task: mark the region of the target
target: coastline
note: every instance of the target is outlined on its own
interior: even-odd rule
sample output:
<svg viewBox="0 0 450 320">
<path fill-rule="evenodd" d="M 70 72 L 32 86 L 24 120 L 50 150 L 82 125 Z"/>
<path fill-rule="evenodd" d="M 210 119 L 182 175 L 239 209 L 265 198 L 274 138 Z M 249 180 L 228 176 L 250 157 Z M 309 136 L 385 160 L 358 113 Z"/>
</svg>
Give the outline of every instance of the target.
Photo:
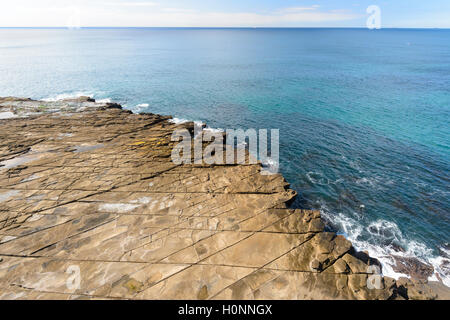
<svg viewBox="0 0 450 320">
<path fill-rule="evenodd" d="M 0 156 L 2 183 L 0 187 L 0 199 L 5 205 L 0 233 L 0 299 L 41 297 L 87 298 L 172 299 L 421 299 L 449 298 L 448 288 L 418 280 L 383 278 L 379 289 L 367 289 L 368 267 L 378 264 L 366 254 L 356 251 L 344 237 L 325 231 L 319 212 L 289 208 L 288 204 L 296 195 L 281 175 L 266 177 L 260 176 L 261 165 L 203 166 L 175 166 L 170 161 L 170 132 L 181 126 L 193 131 L 193 123 L 170 123 L 171 117 L 149 114 L 134 114 L 117 104 L 82 97 L 75 99 L 47 101 L 0 97 L 0 112 L 5 115 L 0 125 L 7 129 L 1 133 L 5 143 Z M 91 270 L 95 276 L 72 292 L 64 284 L 68 261 L 80 261 L 81 275 Z M 108 282 L 95 273 L 110 271 Z M 43 285 L 39 274 L 51 274 Z M 81 228 L 70 228 L 75 221 L 81 221 Z M 180 282 L 185 296 L 177 296 Z M 14 272 L 7 272 L 14 265 Z M 197 197 L 205 197 L 197 203 Z"/>
<path fill-rule="evenodd" d="M 321 207 L 314 210 L 319 210 L 323 219 L 329 230 L 345 237 L 353 244 L 355 250 L 364 252 L 374 259 L 378 260 L 382 268 L 383 275 L 398 280 L 401 278 L 413 278 L 411 279 L 433 282 L 437 282 L 449 288 L 450 281 L 445 270 L 448 264 L 446 261 L 448 254 L 444 248 L 440 248 L 441 255 L 426 259 L 420 258 L 416 255 L 406 250 L 400 245 L 387 247 L 377 246 L 365 241 L 360 241 L 355 239 L 354 234 L 352 238 L 345 232 L 332 226 L 328 226 L 329 219 L 338 218 L 344 223 L 344 230 L 351 222 L 340 216 L 329 217 L 329 212 L 325 213 L 326 208 Z M 197 128 L 203 126 L 203 131 L 225 132 L 224 130 L 210 127 L 205 124 L 201 121 L 190 120 L 182 118 L 174 118 L 169 121 L 175 124 L 183 124 L 193 122 Z M 396 231 L 401 235 L 401 232 L 395 223 L 391 223 L 383 221 L 376 221 L 371 227 L 377 226 L 383 228 L 382 223 L 388 223 L 387 227 Z M 263 167 L 271 168 L 272 164 L 271 162 L 262 163 Z M 411 246 L 421 247 L 420 243 L 412 241 Z M 131 108 L 134 113 L 136 108 Z M 148 108 L 149 104 L 143 104 Z M 137 111 L 142 111 L 139 107 Z M 304 210 L 309 208 L 302 207 Z M 290 208 L 299 208 L 294 206 Z M 331 224 L 334 224 L 334 220 Z M 352 222 L 357 223 L 357 221 Z"/>
</svg>

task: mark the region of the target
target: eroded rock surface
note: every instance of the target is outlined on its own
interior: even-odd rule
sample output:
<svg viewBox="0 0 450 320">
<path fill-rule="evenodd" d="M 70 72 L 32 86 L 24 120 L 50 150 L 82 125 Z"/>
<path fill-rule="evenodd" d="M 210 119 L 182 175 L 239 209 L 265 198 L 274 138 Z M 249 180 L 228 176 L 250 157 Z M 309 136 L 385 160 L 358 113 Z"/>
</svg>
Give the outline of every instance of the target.
<svg viewBox="0 0 450 320">
<path fill-rule="evenodd" d="M 179 127 L 169 122 L 170 117 L 151 114 L 133 114 L 116 104 L 97 103 L 89 97 L 51 102 L 12 98 L 0 98 L 0 111 L 4 116 L 0 123 L 0 299 L 393 299 L 397 298 L 434 299 L 439 296 L 425 284 L 404 280 L 400 282 L 387 278 L 373 279 L 370 266 L 377 262 L 353 249 L 351 243 L 341 236 L 326 232 L 318 211 L 288 209 L 287 204 L 296 196 L 281 175 L 267 176 L 260 174 L 261 165 L 175 165 L 170 158 L 173 144 L 170 140 L 173 130 Z M 193 123 L 181 125 L 192 130 Z M 376 288 L 370 288 L 369 283 L 376 284 Z"/>
</svg>

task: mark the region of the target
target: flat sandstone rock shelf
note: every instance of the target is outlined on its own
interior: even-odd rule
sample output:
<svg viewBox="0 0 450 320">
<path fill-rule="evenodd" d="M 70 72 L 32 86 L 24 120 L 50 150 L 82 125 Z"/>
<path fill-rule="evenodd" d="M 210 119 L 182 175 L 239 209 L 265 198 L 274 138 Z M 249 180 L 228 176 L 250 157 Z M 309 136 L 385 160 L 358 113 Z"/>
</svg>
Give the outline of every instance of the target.
<svg viewBox="0 0 450 320">
<path fill-rule="evenodd" d="M 357 253 L 344 237 L 325 231 L 318 211 L 288 209 L 288 204 L 296 195 L 281 175 L 266 176 L 260 174 L 261 165 L 175 165 L 170 156 L 174 143 L 170 141 L 173 130 L 182 126 L 192 131 L 193 123 L 177 125 L 170 122 L 170 117 L 151 114 L 133 114 L 116 104 L 98 103 L 86 97 L 77 99 L 49 102 L 0 97 L 0 299 L 425 299 L 448 298 L 448 288 L 405 279 L 383 278 L 373 290 L 368 287 L 372 276 L 370 265 L 378 263 L 363 253 Z"/>
</svg>

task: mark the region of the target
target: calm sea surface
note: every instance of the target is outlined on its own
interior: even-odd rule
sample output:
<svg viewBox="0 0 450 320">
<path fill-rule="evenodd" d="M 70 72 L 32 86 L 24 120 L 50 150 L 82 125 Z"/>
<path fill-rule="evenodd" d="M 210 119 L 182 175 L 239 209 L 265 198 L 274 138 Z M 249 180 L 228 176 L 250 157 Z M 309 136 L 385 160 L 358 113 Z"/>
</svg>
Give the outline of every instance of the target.
<svg viewBox="0 0 450 320">
<path fill-rule="evenodd" d="M 395 275 L 389 266 L 391 254 L 417 257 L 433 266 L 450 286 L 450 203 L 450 30 L 278 29 L 0 29 L 0 97 L 8 95 L 52 99 L 83 95 L 117 101 L 132 110 L 169 114 L 181 119 L 204 121 L 211 127 L 226 128 L 280 128 L 280 171 L 300 194 L 294 206 L 321 209 L 330 228 L 349 237 L 358 249 L 366 250 L 383 261 L 386 274 Z"/>
</svg>

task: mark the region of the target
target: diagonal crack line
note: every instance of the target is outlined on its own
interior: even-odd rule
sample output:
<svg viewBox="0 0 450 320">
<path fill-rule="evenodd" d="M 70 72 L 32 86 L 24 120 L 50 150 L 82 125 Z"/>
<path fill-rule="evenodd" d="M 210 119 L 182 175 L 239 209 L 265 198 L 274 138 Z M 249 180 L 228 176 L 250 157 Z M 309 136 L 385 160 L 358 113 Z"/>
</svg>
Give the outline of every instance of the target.
<svg viewBox="0 0 450 320">
<path fill-rule="evenodd" d="M 202 265 L 201 262 L 207 259 L 211 256 L 217 254 L 219 254 L 225 250 L 231 247 L 236 245 L 241 242 L 247 239 L 257 233 L 257 231 L 253 232 L 250 232 L 248 236 L 238 241 L 237 242 L 225 247 L 222 249 L 215 252 L 194 264 L 164 279 L 153 284 L 152 286 L 156 285 L 163 281 L 165 281 L 178 274 L 194 266 L 198 265 Z M 271 224 L 260 229 L 259 231 L 261 231 L 265 228 L 269 227 L 284 218 L 285 217 L 283 217 Z M 204 239 L 198 241 L 197 243 L 201 241 L 211 237 L 219 233 L 216 233 Z M 269 210 L 270 208 L 266 209 L 262 209 L 262 213 Z M 150 288 L 149 286 L 148 288 L 144 290 L 144 291 Z M 164 260 L 166 258 L 164 258 L 160 260 Z M 258 215 L 257 213 L 255 216 Z"/>
<path fill-rule="evenodd" d="M 139 181 L 142 181 L 142 179 L 138 179 L 140 180 L 130 182 L 125 184 L 120 184 L 116 186 L 114 186 L 107 190 L 98 191 L 88 195 L 73 200 L 67 201 L 52 207 L 47 208 L 43 208 L 29 213 L 35 214 L 44 211 L 53 209 L 73 203 L 78 202 L 89 197 L 93 196 L 107 193 L 117 189 L 120 188 L 134 184 Z M 173 167 L 158 173 L 154 175 L 154 177 L 158 176 L 164 173 L 173 169 Z M 90 190 L 80 190 L 83 191 L 92 191 Z M 66 189 L 59 189 L 62 190 L 68 190 Z"/>
<path fill-rule="evenodd" d="M 208 258 L 213 255 L 217 254 L 228 248 L 233 246 L 242 241 L 250 237 L 257 232 L 253 232 L 248 236 L 235 243 L 215 252 L 201 260 L 196 263 L 192 264 L 186 268 L 183 269 L 173 274 L 168 277 L 157 282 L 146 288 L 141 291 L 142 292 L 164 281 L 166 281 L 172 277 L 197 265 L 200 265 L 201 261 L 202 261 Z M 217 234 L 219 233 L 217 233 L 212 234 L 212 235 L 200 240 L 195 243 L 191 245 L 192 246 L 203 240 L 207 239 Z M 161 261 L 165 259 L 170 256 L 170 255 L 161 259 L 160 259 L 158 263 L 162 263 Z M 188 247 L 182 249 L 177 252 L 179 252 L 189 247 L 191 246 L 186 246 Z M 267 209 L 263 209 L 262 212 L 269 210 Z M 275 223 L 279 221 L 279 220 L 275 222 L 273 223 Z"/>
<path fill-rule="evenodd" d="M 102 223 L 77 233 L 75 233 L 65 238 L 50 244 L 35 251 L 29 254 L 30 255 L 32 255 L 36 253 L 46 249 L 47 248 L 57 244 L 63 241 L 65 241 L 72 238 L 82 234 L 90 231 L 107 224 L 112 222 L 118 218 L 116 217 L 114 217 L 110 219 L 103 222 Z"/>
<path fill-rule="evenodd" d="M 40 229 L 17 238 L 1 243 L 0 247 L 7 243 L 24 238 L 25 237 L 30 236 L 34 234 L 54 228 L 65 224 L 73 221 L 76 218 L 74 218 L 67 221 L 54 225 L 44 228 Z M 17 228 L 21 227 L 18 224 Z"/>
<path fill-rule="evenodd" d="M 229 288 L 236 283 L 244 279 L 250 275 L 255 273 L 265 268 L 265 266 L 266 266 L 272 263 L 278 259 L 288 254 L 294 250 L 301 246 L 305 243 L 311 240 L 316 235 L 312 235 L 314 236 L 310 238 L 302 242 L 302 243 L 286 252 L 281 255 L 270 261 L 264 265 L 258 268 L 254 271 L 248 275 L 238 280 L 226 287 L 221 290 L 212 297 L 208 299 L 212 299 L 221 293 L 225 290 Z"/>
</svg>

